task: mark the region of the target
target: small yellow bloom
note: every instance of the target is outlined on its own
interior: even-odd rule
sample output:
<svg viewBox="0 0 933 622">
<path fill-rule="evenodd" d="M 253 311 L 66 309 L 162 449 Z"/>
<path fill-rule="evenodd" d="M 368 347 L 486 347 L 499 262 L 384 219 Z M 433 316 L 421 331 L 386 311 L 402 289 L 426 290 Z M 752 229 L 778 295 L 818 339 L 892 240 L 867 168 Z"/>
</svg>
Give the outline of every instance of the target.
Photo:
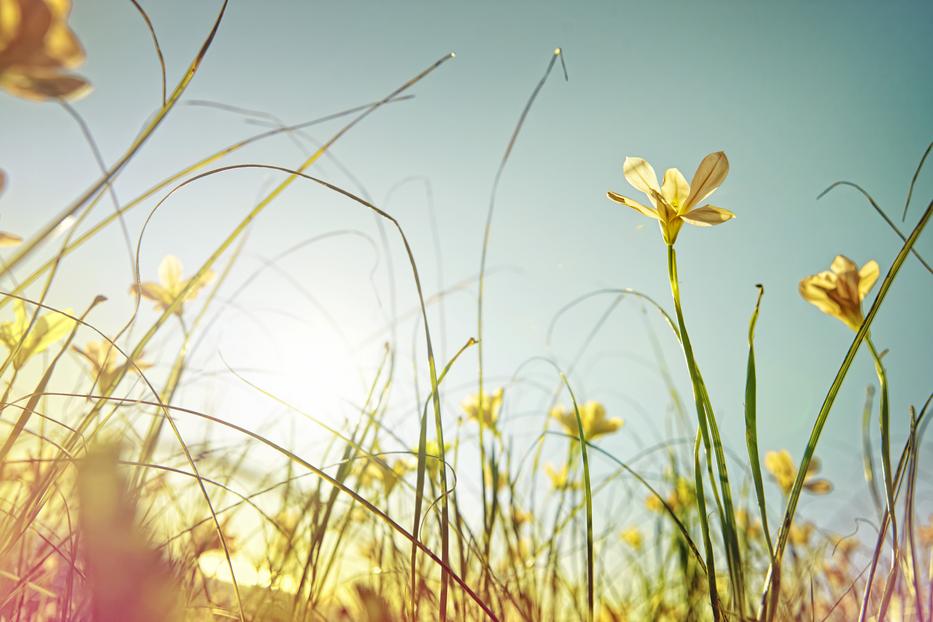
<svg viewBox="0 0 933 622">
<path fill-rule="evenodd" d="M 515 528 L 518 529 L 532 520 L 533 516 L 528 512 L 516 507 L 513 507 L 511 513 L 512 522 Z"/>
<path fill-rule="evenodd" d="M 729 164 L 725 153 L 720 151 L 707 155 L 699 165 L 690 184 L 677 168 L 667 169 L 660 187 L 655 171 L 651 165 L 642 158 L 627 157 L 623 165 L 623 173 L 630 185 L 647 195 L 652 207 L 646 206 L 634 200 L 611 191 L 606 194 L 612 200 L 631 208 L 645 216 L 658 220 L 664 241 L 669 245 L 673 245 L 684 222 L 697 226 L 711 226 L 720 224 L 734 218 L 734 213 L 707 203 L 699 208 L 695 206 L 711 195 L 723 182 L 728 174 Z"/>
<path fill-rule="evenodd" d="M 743 509 L 740 509 L 736 511 L 735 519 L 737 526 L 743 530 L 749 539 L 754 539 L 761 535 L 762 532 L 760 520 L 756 519 L 752 520 L 747 510 Z"/>
<path fill-rule="evenodd" d="M 68 26 L 67 21 L 71 8 L 71 0 L 0 0 L 0 87 L 17 96 L 34 100 L 65 98 L 77 98 L 89 92 L 90 86 L 87 80 L 64 71 L 82 64 L 85 57 L 83 48 L 75 35 Z"/>
<path fill-rule="evenodd" d="M 582 421 L 584 439 L 589 441 L 598 437 L 610 434 L 620 429 L 623 424 L 623 420 L 619 418 L 606 418 L 606 408 L 600 403 L 595 401 L 589 401 L 583 404 L 578 405 L 579 414 Z M 556 406 L 550 411 L 550 416 L 559 422 L 568 434 L 579 438 L 579 428 L 575 411 L 561 406 Z"/>
<path fill-rule="evenodd" d="M 794 544 L 800 546 L 806 546 L 809 542 L 811 536 L 815 528 L 813 524 L 808 522 L 806 522 L 799 525 L 793 522 L 789 531 L 789 540 Z"/>
<path fill-rule="evenodd" d="M 643 545 L 643 537 L 641 531 L 636 527 L 632 527 L 621 531 L 620 537 L 623 541 L 635 550 L 640 550 Z"/>
<path fill-rule="evenodd" d="M 646 508 L 653 512 L 660 513 L 664 512 L 664 505 L 661 499 L 657 496 L 653 494 L 646 495 L 645 504 Z"/>
<path fill-rule="evenodd" d="M 484 426 L 495 431 L 499 416 L 503 400 L 504 392 L 504 388 L 499 388 L 491 395 L 487 394 L 485 391 L 468 396 L 461 405 L 469 420 L 478 421 L 482 421 Z"/>
<path fill-rule="evenodd" d="M 785 495 L 790 492 L 797 475 L 797 469 L 790 454 L 787 450 L 767 452 L 765 456 L 765 466 Z M 832 485 L 828 480 L 815 477 L 821 467 L 818 458 L 813 458 L 810 462 L 803 485 L 804 489 L 814 494 L 826 494 L 832 491 Z"/>
<path fill-rule="evenodd" d="M 878 263 L 871 259 L 859 269 L 853 261 L 842 255 L 837 255 L 833 261 L 829 270 L 805 278 L 800 281 L 799 290 L 802 297 L 825 313 L 837 318 L 855 331 L 859 329 L 863 320 L 861 303 L 876 281 L 880 273 Z"/>
<path fill-rule="evenodd" d="M 130 292 L 135 295 L 139 295 L 155 302 L 155 308 L 164 310 L 168 308 L 187 286 L 192 279 L 182 279 L 183 267 L 179 259 L 169 254 L 161 262 L 159 268 L 159 283 L 149 282 L 142 282 L 139 287 L 135 284 L 131 286 Z M 214 275 L 209 269 L 192 287 L 184 297 L 184 301 L 189 301 L 195 299 L 201 290 L 213 279 Z M 183 311 L 183 305 L 179 304 L 175 312 L 179 317 Z"/>
<path fill-rule="evenodd" d="M 376 482 L 380 482 L 385 490 L 385 494 L 389 495 L 398 483 L 411 471 L 413 467 L 407 460 L 401 459 L 397 459 L 391 465 L 378 462 L 374 460 L 368 461 L 366 466 L 360 476 L 361 485 L 366 486 L 371 486 Z"/>
<path fill-rule="evenodd" d="M 559 472 L 551 463 L 545 463 L 545 471 L 548 477 L 551 481 L 552 487 L 556 490 L 561 490 L 575 486 L 569 482 L 569 473 L 568 466 L 565 464 Z"/>
<path fill-rule="evenodd" d="M 44 351 L 74 328 L 74 320 L 61 313 L 51 312 L 37 317 L 31 328 L 29 326 L 32 315 L 27 313 L 24 303 L 16 298 L 13 302 L 14 320 L 0 324 L 0 342 L 12 353 L 22 340 L 22 344 L 13 360 L 13 366 L 17 369 L 21 368 L 29 358 Z M 63 313 L 72 314 L 72 309 L 65 309 Z"/>
<path fill-rule="evenodd" d="M 91 374 L 101 389 L 108 389 L 114 381 L 126 371 L 142 370 L 151 367 L 150 363 L 140 360 L 135 360 L 135 366 L 123 357 L 112 344 L 105 340 L 88 342 L 83 348 L 79 346 L 72 346 L 73 350 L 85 358 L 91 365 Z"/>
</svg>

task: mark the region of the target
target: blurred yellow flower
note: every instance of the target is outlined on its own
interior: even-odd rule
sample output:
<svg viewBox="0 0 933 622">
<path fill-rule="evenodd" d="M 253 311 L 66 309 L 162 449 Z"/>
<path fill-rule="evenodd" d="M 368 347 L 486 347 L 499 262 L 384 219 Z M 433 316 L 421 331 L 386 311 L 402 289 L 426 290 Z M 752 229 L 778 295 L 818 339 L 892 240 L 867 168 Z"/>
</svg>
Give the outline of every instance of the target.
<svg viewBox="0 0 933 622">
<path fill-rule="evenodd" d="M 0 0 L 0 87 L 17 96 L 34 100 L 65 98 L 77 98 L 89 92 L 90 86 L 86 80 L 65 71 L 81 64 L 85 58 L 84 50 L 67 23 L 71 7 L 71 0 Z"/>
<path fill-rule="evenodd" d="M 72 346 L 73 350 L 85 358 L 91 365 L 91 374 L 101 389 L 108 389 L 114 381 L 126 371 L 142 370 L 151 367 L 150 363 L 137 359 L 134 366 L 120 354 L 112 344 L 105 340 L 89 341 L 83 348 L 79 346 Z"/>
<path fill-rule="evenodd" d="M 584 439 L 589 441 L 601 436 L 613 433 L 622 427 L 624 421 L 619 418 L 606 418 L 606 408 L 600 403 L 595 401 L 589 401 L 578 406 L 579 414 L 582 421 Z M 559 405 L 551 409 L 550 416 L 559 422 L 568 434 L 579 438 L 579 428 L 575 411 Z"/>
<path fill-rule="evenodd" d="M 562 490 L 574 486 L 568 481 L 569 475 L 568 466 L 565 464 L 559 471 L 550 463 L 545 463 L 545 471 L 548 477 L 551 481 L 552 487 L 556 490 Z"/>
<path fill-rule="evenodd" d="M 800 546 L 804 546 L 808 544 L 811 536 L 815 528 L 813 524 L 808 522 L 800 524 L 792 523 L 789 532 L 789 540 L 794 544 Z"/>
<path fill-rule="evenodd" d="M 13 302 L 14 320 L 0 324 L 0 341 L 11 353 L 15 351 L 22 339 L 22 345 L 13 360 L 13 367 L 17 369 L 23 366 L 30 357 L 40 353 L 62 338 L 74 327 L 75 321 L 62 313 L 50 312 L 37 317 L 31 328 L 29 326 L 32 315 L 27 313 L 24 303 L 16 298 Z M 63 313 L 72 314 L 72 309 L 65 309 Z"/>
<path fill-rule="evenodd" d="M 149 282 L 142 282 L 138 288 L 135 283 L 130 287 L 130 292 L 135 295 L 139 295 L 155 302 L 155 308 L 164 310 L 168 308 L 187 286 L 192 279 L 182 279 L 183 267 L 179 259 L 169 254 L 161 262 L 158 270 L 159 278 L 159 283 Z M 213 279 L 214 275 L 209 269 L 193 286 L 184 297 L 184 301 L 189 301 L 195 299 L 201 290 Z M 184 310 L 181 303 L 174 312 L 180 316 Z"/>
<path fill-rule="evenodd" d="M 622 531 L 620 534 L 620 538 L 631 547 L 636 550 L 640 550 L 643 545 L 643 537 L 641 531 L 636 527 L 632 527 Z"/>
<path fill-rule="evenodd" d="M 365 487 L 371 486 L 377 482 L 381 483 L 384 489 L 386 495 L 389 495 L 395 487 L 413 468 L 409 461 L 402 459 L 397 459 L 391 464 L 378 462 L 374 460 L 369 460 L 360 476 L 360 484 Z"/>
<path fill-rule="evenodd" d="M 748 511 L 744 509 L 740 509 L 736 511 L 735 518 L 736 523 L 745 533 L 749 539 L 754 539 L 761 535 L 762 532 L 760 520 L 756 519 L 752 520 L 748 513 Z"/>
<path fill-rule="evenodd" d="M 861 302 L 872 288 L 880 273 L 878 263 L 871 259 L 860 268 L 850 259 L 842 255 L 837 255 L 828 270 L 805 278 L 800 281 L 799 290 L 802 297 L 825 313 L 838 319 L 854 330 L 858 330 L 863 320 Z"/>
<path fill-rule="evenodd" d="M 646 495 L 645 504 L 646 508 L 653 512 L 660 513 L 664 511 L 664 505 L 661 499 L 657 496 L 653 494 Z"/>
<path fill-rule="evenodd" d="M 788 450 L 768 451 L 765 456 L 765 466 L 785 495 L 790 492 L 797 475 L 797 469 Z M 818 459 L 814 457 L 810 462 L 803 485 L 804 489 L 814 494 L 826 494 L 832 491 L 832 485 L 828 480 L 815 477 L 821 467 Z"/>
<path fill-rule="evenodd" d="M 469 396 L 462 402 L 461 406 L 469 420 L 478 421 L 482 421 L 484 426 L 495 431 L 501 409 L 504 393 L 504 388 L 499 388 L 491 396 L 484 391 Z"/>
<path fill-rule="evenodd" d="M 623 166 L 623 173 L 630 185 L 647 195 L 652 207 L 646 206 L 634 200 L 611 191 L 606 194 L 612 200 L 631 208 L 645 216 L 658 220 L 664 241 L 669 245 L 673 245 L 684 222 L 697 226 L 711 226 L 720 224 L 734 218 L 734 213 L 707 203 L 699 208 L 695 206 L 712 194 L 723 182 L 728 174 L 729 164 L 725 153 L 720 151 L 707 155 L 699 165 L 690 184 L 677 168 L 667 169 L 660 187 L 654 168 L 642 158 L 626 157 Z"/>
</svg>

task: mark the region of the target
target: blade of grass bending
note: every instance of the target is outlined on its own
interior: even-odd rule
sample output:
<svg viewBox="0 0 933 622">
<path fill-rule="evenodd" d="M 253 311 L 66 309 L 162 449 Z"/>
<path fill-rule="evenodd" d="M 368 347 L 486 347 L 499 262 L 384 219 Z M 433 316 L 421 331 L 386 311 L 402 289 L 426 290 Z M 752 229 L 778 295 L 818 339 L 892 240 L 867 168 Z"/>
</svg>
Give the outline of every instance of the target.
<svg viewBox="0 0 933 622">
<path fill-rule="evenodd" d="M 873 404 L 874 387 L 870 384 L 866 391 L 866 402 L 863 410 L 862 423 L 862 440 L 863 468 L 864 476 L 879 516 L 883 513 L 884 509 L 881 500 L 877 485 L 871 442 L 871 432 L 870 427 Z"/>
<path fill-rule="evenodd" d="M 167 95 L 167 85 L 166 66 L 162 50 L 155 29 L 149 16 L 137 0 L 129 0 L 139 13 L 143 20 L 151 36 L 156 56 L 160 66 L 161 76 L 161 95 L 162 107 L 166 107 Z"/>
<path fill-rule="evenodd" d="M 917 180 L 927 158 L 933 149 L 933 141 L 927 147 L 922 157 L 921 158 L 910 183 L 902 215 L 902 222 L 906 220 L 907 211 L 908 211 L 912 197 L 914 188 Z"/>
<path fill-rule="evenodd" d="M 419 528 L 423 504 L 426 466 L 427 420 L 427 412 L 428 402 L 426 401 L 420 424 L 419 443 L 417 453 L 418 457 L 415 496 L 415 503 L 412 532 L 413 538 L 419 539 Z M 416 568 L 418 547 L 413 542 L 410 560 L 412 611 L 413 619 L 417 619 L 417 585 Z M 446 364 L 438 377 L 437 382 L 438 388 L 441 383 L 454 363 L 466 349 L 476 344 L 476 339 L 470 338 L 455 354 L 453 358 Z M 446 469 L 446 465 L 442 463 L 440 468 Z"/>
<path fill-rule="evenodd" d="M 537 97 L 547 80 L 559 58 L 564 69 L 565 80 L 567 76 L 560 48 L 556 48 L 551 56 L 544 74 L 536 85 L 528 99 L 513 130 L 494 177 L 485 221 L 481 251 L 478 281 L 477 308 L 477 327 L 476 338 L 478 342 L 477 354 L 478 368 L 478 394 L 481 404 L 483 400 L 484 384 L 484 353 L 483 308 L 485 288 L 485 273 L 491 234 L 492 219 L 494 214 L 498 189 L 502 176 L 516 142 L 526 119 Z M 494 519 L 489 513 L 487 505 L 485 439 L 485 423 L 483 417 L 478 417 L 481 474 L 480 481 L 482 501 L 482 511 L 484 532 L 492 531 L 490 521 Z M 492 494 L 497 494 L 493 489 Z"/>
<path fill-rule="evenodd" d="M 879 422 L 881 439 L 882 471 L 886 503 L 886 511 L 891 522 L 893 566 L 897 566 L 900 555 L 898 543 L 898 535 L 893 480 L 891 469 L 890 426 L 890 412 L 887 373 L 880 356 L 873 343 L 869 333 L 865 337 L 865 342 L 872 357 L 878 378 L 881 395 L 880 400 Z"/>
<path fill-rule="evenodd" d="M 896 225 L 881 208 L 871 195 L 859 185 L 855 183 L 847 181 L 839 181 L 834 183 L 824 190 L 821 194 L 817 196 L 818 200 L 835 188 L 841 186 L 846 186 L 854 188 L 862 194 L 869 202 L 871 206 L 882 218 L 891 229 L 906 243 L 907 239 Z M 929 273 L 933 274 L 933 269 L 919 253 L 916 249 L 911 248 L 911 252 L 926 269 Z"/>
<path fill-rule="evenodd" d="M 573 406 L 578 428 L 578 439 L 582 462 L 584 490 L 584 495 L 586 506 L 586 544 L 587 596 L 587 619 L 592 622 L 595 616 L 595 587 L 594 564 L 593 515 L 591 480 L 585 432 L 577 401 L 571 386 L 566 376 L 561 372 L 561 379 L 567 390 Z"/>
<path fill-rule="evenodd" d="M 774 551 L 768 524 L 766 501 L 761 471 L 757 432 L 757 416 L 756 403 L 757 399 L 756 382 L 756 369 L 754 349 L 754 333 L 764 289 L 762 285 L 757 284 L 758 293 L 753 313 L 750 320 L 748 335 L 748 357 L 745 396 L 745 412 L 746 442 L 748 454 L 762 526 L 768 548 L 769 554 L 773 559 Z"/>
<path fill-rule="evenodd" d="M 786 545 L 791 525 L 803 487 L 805 477 L 832 406 L 858 350 L 869 331 L 871 324 L 876 316 L 905 260 L 933 214 L 933 201 L 931 201 L 923 215 L 900 250 L 882 282 L 877 295 L 849 348 L 830 387 L 815 421 L 788 498 L 787 505 L 775 549 L 775 556 L 766 578 L 761 601 L 760 611 L 766 611 L 765 604 L 770 595 L 776 572 L 781 563 L 784 549 Z M 773 611 L 768 613 L 767 619 L 773 619 Z"/>
<path fill-rule="evenodd" d="M 39 244 L 55 231 L 60 224 L 75 213 L 114 178 L 131 159 L 154 132 L 180 98 L 198 71 L 218 31 L 226 10 L 229 0 L 223 0 L 220 10 L 205 40 L 180 81 L 167 101 L 136 137 L 123 155 L 99 180 L 71 205 L 57 215 L 26 243 L 19 247 L 0 269 L 0 276 L 5 275 L 31 254 Z"/>
</svg>

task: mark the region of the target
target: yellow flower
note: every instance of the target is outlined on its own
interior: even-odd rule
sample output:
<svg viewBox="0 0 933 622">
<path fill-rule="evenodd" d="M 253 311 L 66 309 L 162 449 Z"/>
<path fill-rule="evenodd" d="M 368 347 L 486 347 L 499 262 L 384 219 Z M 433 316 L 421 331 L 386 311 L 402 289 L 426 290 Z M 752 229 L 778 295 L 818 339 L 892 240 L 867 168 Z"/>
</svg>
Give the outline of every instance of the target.
<svg viewBox="0 0 933 622">
<path fill-rule="evenodd" d="M 484 391 L 476 394 L 471 395 L 462 402 L 461 407 L 467 415 L 468 419 L 479 422 L 481 419 L 484 426 L 494 430 L 498 421 L 504 394 L 504 388 L 498 388 L 491 396 Z"/>
<path fill-rule="evenodd" d="M 16 350 L 22 339 L 22 344 L 13 360 L 13 366 L 17 369 L 23 366 L 29 358 L 44 351 L 67 334 L 74 326 L 74 320 L 61 313 L 51 312 L 37 317 L 31 328 L 29 324 L 33 315 L 27 313 L 24 303 L 16 298 L 13 302 L 14 320 L 0 324 L 0 341 L 11 353 Z M 65 309 L 63 313 L 72 314 L 72 309 Z"/>
<path fill-rule="evenodd" d="M 77 98 L 89 92 L 90 86 L 87 80 L 64 71 L 82 64 L 86 55 L 79 41 L 66 23 L 71 9 L 71 0 L 0 0 L 0 86 L 11 94 L 28 99 L 39 100 L 62 98 Z"/>
<path fill-rule="evenodd" d="M 749 539 L 754 539 L 761 535 L 761 522 L 757 519 L 752 520 L 748 513 L 748 511 L 744 509 L 740 509 L 736 511 L 735 518 L 736 523 L 745 533 Z"/>
<path fill-rule="evenodd" d="M 815 528 L 813 524 L 808 522 L 806 522 L 799 525 L 793 522 L 789 531 L 789 539 L 794 545 L 803 546 L 807 545 Z"/>
<path fill-rule="evenodd" d="M 161 262 L 159 268 L 159 283 L 149 282 L 143 282 L 138 288 L 136 284 L 131 286 L 130 292 L 135 295 L 139 295 L 155 302 L 155 308 L 164 310 L 168 308 L 187 286 L 192 279 L 182 279 L 183 268 L 179 259 L 169 254 Z M 197 281 L 184 297 L 184 301 L 193 300 L 206 285 L 212 280 L 214 275 L 212 271 L 208 270 L 199 281 Z M 175 312 L 179 317 L 183 311 L 183 305 L 179 304 Z"/>
<path fill-rule="evenodd" d="M 669 245 L 673 245 L 684 222 L 697 226 L 711 226 L 720 224 L 734 218 L 734 213 L 707 203 L 699 208 L 695 206 L 712 194 L 723 182 L 728 174 L 729 164 L 725 153 L 720 151 L 707 155 L 699 165 L 690 184 L 677 168 L 667 169 L 660 187 L 653 167 L 642 158 L 626 157 L 623 166 L 623 173 L 630 185 L 647 195 L 652 207 L 646 206 L 629 198 L 611 191 L 606 194 L 612 200 L 629 207 L 650 218 L 658 220 L 664 241 Z"/>
<path fill-rule="evenodd" d="M 613 433 L 622 427 L 624 421 L 619 418 L 606 418 L 606 408 L 600 403 L 595 401 L 589 401 L 578 406 L 579 414 L 582 421 L 584 440 L 591 440 L 601 436 Z M 556 406 L 551 411 L 550 416 L 558 421 L 568 434 L 579 438 L 579 429 L 575 411 L 561 406 Z"/>
<path fill-rule="evenodd" d="M 623 541 L 635 550 L 641 550 L 643 543 L 643 537 L 641 531 L 636 527 L 632 527 L 621 531 L 620 537 Z"/>
<path fill-rule="evenodd" d="M 91 374 L 102 390 L 108 389 L 114 381 L 126 371 L 134 371 L 150 368 L 151 364 L 141 360 L 136 360 L 134 366 L 120 354 L 112 344 L 105 340 L 88 342 L 84 347 L 72 346 L 73 350 L 85 358 L 91 364 Z"/>
<path fill-rule="evenodd" d="M 361 485 L 366 486 L 370 486 L 378 481 L 382 483 L 386 495 L 389 495 L 397 484 L 411 471 L 413 467 L 407 460 L 402 459 L 398 459 L 393 462 L 391 466 L 372 460 L 369 461 L 360 476 Z"/>
<path fill-rule="evenodd" d="M 512 522 L 515 529 L 518 529 L 525 524 L 529 523 L 533 518 L 532 514 L 517 507 L 513 507 L 511 513 Z"/>
<path fill-rule="evenodd" d="M 785 495 L 789 493 L 797 476 L 797 469 L 790 454 L 786 449 L 778 452 L 770 451 L 765 454 L 765 466 L 777 483 Z M 815 477 L 821 467 L 818 458 L 813 458 L 809 464 L 803 486 L 808 491 L 814 494 L 826 494 L 832 491 L 832 485 L 828 480 Z"/>
<path fill-rule="evenodd" d="M 880 272 L 877 262 L 870 260 L 859 269 L 853 261 L 842 255 L 837 255 L 833 261 L 829 270 L 805 278 L 800 281 L 799 290 L 802 297 L 825 313 L 837 318 L 855 331 L 859 329 L 863 320 L 861 303 L 876 281 Z"/>
<path fill-rule="evenodd" d="M 664 506 L 660 498 L 654 494 L 650 494 L 646 496 L 645 503 L 646 508 L 653 512 L 660 513 L 664 512 Z"/>
<path fill-rule="evenodd" d="M 573 484 L 569 482 L 569 473 L 568 466 L 565 464 L 559 472 L 551 463 L 545 463 L 545 471 L 552 485 L 555 490 L 562 490 L 568 488 L 573 487 Z"/>
</svg>

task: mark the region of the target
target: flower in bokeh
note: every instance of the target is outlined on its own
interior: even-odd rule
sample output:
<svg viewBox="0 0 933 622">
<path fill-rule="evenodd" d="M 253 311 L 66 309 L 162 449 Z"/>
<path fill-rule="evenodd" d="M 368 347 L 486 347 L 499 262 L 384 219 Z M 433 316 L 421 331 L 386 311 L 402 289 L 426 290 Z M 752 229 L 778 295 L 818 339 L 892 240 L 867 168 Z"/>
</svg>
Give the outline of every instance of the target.
<svg viewBox="0 0 933 622">
<path fill-rule="evenodd" d="M 573 487 L 573 485 L 569 480 L 569 470 L 566 464 L 559 471 L 550 463 L 545 463 L 545 472 L 550 480 L 553 488 L 556 490 L 562 490 Z"/>
<path fill-rule="evenodd" d="M 766 452 L 764 465 L 785 495 L 790 492 L 797 475 L 797 469 L 790 454 L 787 450 Z M 815 477 L 821 467 L 818 459 L 814 457 L 809 463 L 803 485 L 804 489 L 814 494 L 826 494 L 832 491 L 832 485 L 827 479 Z"/>
<path fill-rule="evenodd" d="M 624 421 L 619 418 L 606 418 L 606 408 L 600 403 L 595 401 L 589 401 L 583 404 L 578 405 L 579 414 L 582 422 L 584 439 L 588 441 L 598 437 L 614 433 L 622 427 Z M 579 427 L 575 410 L 558 405 L 551 410 L 550 416 L 559 422 L 567 433 L 575 437 L 579 437 Z"/>
<path fill-rule="evenodd" d="M 91 366 L 91 374 L 100 387 L 105 390 L 111 387 L 112 383 L 126 372 L 147 369 L 152 365 L 142 360 L 136 360 L 132 363 L 120 354 L 114 345 L 104 339 L 100 341 L 89 341 L 83 348 L 79 346 L 72 346 L 73 350 L 87 360 Z"/>
<path fill-rule="evenodd" d="M 620 538 L 633 549 L 640 550 L 643 545 L 643 536 L 641 531 L 636 527 L 631 527 L 620 532 Z"/>
<path fill-rule="evenodd" d="M 752 520 L 747 510 L 743 509 L 736 510 L 735 521 L 738 527 L 743 530 L 747 538 L 754 539 L 762 535 L 761 522 L 757 519 Z"/>
<path fill-rule="evenodd" d="M 65 71 L 81 64 L 85 58 L 84 50 L 67 23 L 71 7 L 71 0 L 0 0 L 0 87 L 17 96 L 34 100 L 65 98 L 75 99 L 89 92 L 90 86 L 86 80 Z"/>
<path fill-rule="evenodd" d="M 791 543 L 798 546 L 806 546 L 809 542 L 815 527 L 811 522 L 805 522 L 800 524 L 792 523 L 788 535 Z"/>
<path fill-rule="evenodd" d="M 504 388 L 499 388 L 492 395 L 488 394 L 484 391 L 469 396 L 462 402 L 461 406 L 466 414 L 468 419 L 473 421 L 482 422 L 483 426 L 496 432 L 496 426 L 498 421 L 504 394 Z"/>
<path fill-rule="evenodd" d="M 370 486 L 377 482 L 381 483 L 386 495 L 389 495 L 396 486 L 413 468 L 409 461 L 402 459 L 397 459 L 391 465 L 373 460 L 369 460 L 360 476 L 360 483 L 364 486 Z"/>
<path fill-rule="evenodd" d="M 734 218 L 734 213 L 707 203 L 699 208 L 695 206 L 711 195 L 723 182 L 728 174 L 729 164 L 725 153 L 720 151 L 707 155 L 699 165 L 690 184 L 677 168 L 667 169 L 660 187 L 654 168 L 642 158 L 626 157 L 623 166 L 623 173 L 630 185 L 647 195 L 651 207 L 609 190 L 607 195 L 611 200 L 631 208 L 643 215 L 658 221 L 664 241 L 669 245 L 673 245 L 684 222 L 697 226 L 711 226 L 720 224 Z"/>
<path fill-rule="evenodd" d="M 29 358 L 44 351 L 67 334 L 74 327 L 75 321 L 66 315 L 72 313 L 71 309 L 65 309 L 63 313 L 53 312 L 38 316 L 30 328 L 31 314 L 27 313 L 24 302 L 17 299 L 13 301 L 14 320 L 8 322 L 0 323 L 0 341 L 11 353 L 15 352 L 12 364 L 17 370 L 24 365 Z"/>
<path fill-rule="evenodd" d="M 161 262 L 158 270 L 159 278 L 159 283 L 151 282 L 144 282 L 139 285 L 133 284 L 130 290 L 132 294 L 141 296 L 155 302 L 155 308 L 165 310 L 179 297 L 193 279 L 182 279 L 183 267 L 179 259 L 169 254 Z M 201 290 L 213 279 L 214 275 L 212 271 L 208 270 L 195 282 L 184 297 L 183 301 L 189 301 L 195 299 Z M 179 304 L 175 312 L 179 317 L 183 311 L 183 305 Z"/>
<path fill-rule="evenodd" d="M 800 281 L 799 290 L 802 297 L 825 313 L 838 319 L 857 332 L 863 320 L 861 303 L 877 280 L 880 272 L 878 264 L 873 260 L 868 261 L 860 268 L 850 259 L 842 255 L 837 255 L 828 270 L 805 278 Z"/>
</svg>

